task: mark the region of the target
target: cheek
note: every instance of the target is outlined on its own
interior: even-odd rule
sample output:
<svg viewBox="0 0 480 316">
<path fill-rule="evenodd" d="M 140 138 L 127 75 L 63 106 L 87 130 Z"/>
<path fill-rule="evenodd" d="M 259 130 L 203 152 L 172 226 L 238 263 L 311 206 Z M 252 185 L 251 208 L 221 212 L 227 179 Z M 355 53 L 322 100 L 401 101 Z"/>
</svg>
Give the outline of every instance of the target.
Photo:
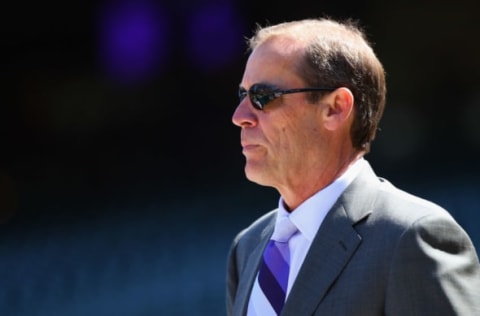
<svg viewBox="0 0 480 316">
<path fill-rule="evenodd" d="M 301 129 L 301 126 L 296 126 L 292 125 L 283 127 L 279 132 L 278 141 L 279 149 L 284 155 L 292 158 L 298 156 L 302 156 L 309 145 L 309 141 L 310 135 Z"/>
<path fill-rule="evenodd" d="M 317 123 L 305 113 L 300 113 L 304 115 L 292 115 L 297 113 L 288 112 L 290 113 L 284 112 L 269 121 L 270 124 L 263 126 L 264 135 L 268 142 L 273 155 L 278 155 L 287 153 L 291 156 L 293 155 L 297 156 L 302 154 L 306 147 L 310 146 L 313 138 L 320 133 Z"/>
<path fill-rule="evenodd" d="M 291 149 L 296 151 L 295 154 L 300 155 L 305 155 L 310 152 L 314 151 L 318 146 L 319 142 L 321 142 L 323 138 L 321 129 L 315 121 L 311 120 L 303 120 L 302 123 L 291 127 L 291 130 L 289 143 L 293 148 Z"/>
</svg>

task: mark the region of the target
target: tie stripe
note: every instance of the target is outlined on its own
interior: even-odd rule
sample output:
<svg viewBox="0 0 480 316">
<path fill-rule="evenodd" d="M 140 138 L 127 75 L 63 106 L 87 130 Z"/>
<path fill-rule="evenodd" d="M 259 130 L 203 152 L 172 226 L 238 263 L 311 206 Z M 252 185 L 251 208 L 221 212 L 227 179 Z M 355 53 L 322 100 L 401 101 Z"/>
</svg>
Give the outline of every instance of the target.
<svg viewBox="0 0 480 316">
<path fill-rule="evenodd" d="M 290 263 L 289 240 L 298 230 L 296 226 L 290 220 L 287 216 L 283 216 L 277 219 L 276 225 L 270 240 L 266 247 L 262 256 L 258 274 L 253 287 L 248 308 L 248 316 L 263 316 L 280 315 L 286 300 Z"/>
<path fill-rule="evenodd" d="M 263 256 L 264 263 L 266 268 L 271 271 L 277 281 L 282 288 L 284 292 L 286 292 L 288 279 L 289 269 L 289 264 L 282 253 L 281 248 L 288 247 L 288 243 L 282 243 L 271 240 L 267 246 Z M 288 253 L 288 248 L 286 249 Z"/>
<path fill-rule="evenodd" d="M 282 243 L 271 240 L 265 250 L 261 266 L 259 272 L 258 280 L 260 287 L 273 308 L 279 315 L 285 302 L 286 293 L 288 281 L 289 263 L 284 259 L 288 257 L 288 243 Z"/>
</svg>

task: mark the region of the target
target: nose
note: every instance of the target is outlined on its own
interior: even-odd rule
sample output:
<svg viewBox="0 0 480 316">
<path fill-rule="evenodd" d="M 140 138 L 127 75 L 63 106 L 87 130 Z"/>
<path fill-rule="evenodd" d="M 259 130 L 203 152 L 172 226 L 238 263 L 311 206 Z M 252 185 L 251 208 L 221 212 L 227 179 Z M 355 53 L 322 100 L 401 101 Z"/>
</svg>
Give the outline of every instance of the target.
<svg viewBox="0 0 480 316">
<path fill-rule="evenodd" d="M 252 105 L 248 103 L 251 102 L 247 99 L 249 98 L 244 98 L 239 104 L 235 110 L 235 111 L 232 117 L 232 121 L 236 126 L 243 127 L 252 127 L 256 125 L 258 121 L 257 122 L 257 117 L 253 110 L 253 109 Z"/>
</svg>

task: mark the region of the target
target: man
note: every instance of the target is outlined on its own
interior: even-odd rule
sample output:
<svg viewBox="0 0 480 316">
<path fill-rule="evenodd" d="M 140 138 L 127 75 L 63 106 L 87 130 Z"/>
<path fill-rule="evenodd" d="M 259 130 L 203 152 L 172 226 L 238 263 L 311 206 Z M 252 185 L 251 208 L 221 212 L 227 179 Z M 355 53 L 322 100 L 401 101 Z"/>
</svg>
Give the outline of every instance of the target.
<svg viewBox="0 0 480 316">
<path fill-rule="evenodd" d="M 327 19 L 290 22 L 259 29 L 250 41 L 251 51 L 240 86 L 239 94 L 241 101 L 233 116 L 233 123 L 241 128 L 241 143 L 246 161 L 245 172 L 248 179 L 262 185 L 274 187 L 281 195 L 278 208 L 260 218 L 236 237 L 229 254 L 227 284 L 227 310 L 229 315 L 378 315 L 480 315 L 480 265 L 472 242 L 464 231 L 445 210 L 434 204 L 401 191 L 385 180 L 377 177 L 363 156 L 368 152 L 384 108 L 386 92 L 384 70 L 360 29 L 350 22 L 341 23 Z"/>
</svg>

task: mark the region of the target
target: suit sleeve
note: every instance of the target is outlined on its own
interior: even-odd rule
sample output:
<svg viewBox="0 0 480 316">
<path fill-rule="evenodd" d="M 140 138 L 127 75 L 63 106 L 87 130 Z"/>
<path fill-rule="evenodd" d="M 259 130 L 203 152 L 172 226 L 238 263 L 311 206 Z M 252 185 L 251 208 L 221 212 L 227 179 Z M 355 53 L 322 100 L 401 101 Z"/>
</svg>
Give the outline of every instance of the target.
<svg viewBox="0 0 480 316">
<path fill-rule="evenodd" d="M 386 295 L 385 310 L 385 315 L 480 315 L 480 266 L 474 246 L 466 233 L 452 218 L 445 216 L 425 216 L 417 221 L 403 233 L 397 244 L 392 260 Z"/>
</svg>

